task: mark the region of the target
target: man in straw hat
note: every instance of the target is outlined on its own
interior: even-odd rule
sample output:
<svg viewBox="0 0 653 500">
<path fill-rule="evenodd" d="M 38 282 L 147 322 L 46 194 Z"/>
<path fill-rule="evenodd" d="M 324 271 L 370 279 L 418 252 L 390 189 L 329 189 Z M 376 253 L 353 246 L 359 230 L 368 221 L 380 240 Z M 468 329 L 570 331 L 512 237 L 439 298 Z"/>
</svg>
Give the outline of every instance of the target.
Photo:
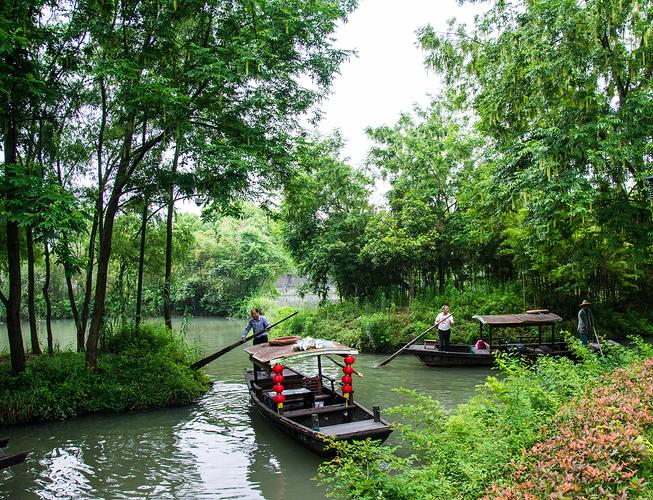
<svg viewBox="0 0 653 500">
<path fill-rule="evenodd" d="M 594 329 L 594 322 L 593 315 L 589 307 L 592 303 L 587 300 L 583 300 L 579 307 L 581 308 L 578 313 L 578 330 L 582 344 L 587 345 L 589 341 L 591 334 Z"/>
</svg>

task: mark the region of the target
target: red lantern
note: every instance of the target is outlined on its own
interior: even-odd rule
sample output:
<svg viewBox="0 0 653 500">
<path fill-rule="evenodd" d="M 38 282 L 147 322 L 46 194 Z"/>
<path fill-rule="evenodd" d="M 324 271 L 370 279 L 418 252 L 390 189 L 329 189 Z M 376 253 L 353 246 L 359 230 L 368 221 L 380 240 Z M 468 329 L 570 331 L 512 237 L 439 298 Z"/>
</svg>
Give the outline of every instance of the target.
<svg viewBox="0 0 653 500">
<path fill-rule="evenodd" d="M 285 400 L 286 399 L 284 395 L 282 394 L 278 394 L 273 397 L 273 401 L 278 404 L 282 404 Z"/>
<path fill-rule="evenodd" d="M 342 381 L 344 385 L 351 385 L 353 380 L 351 376 L 350 375 L 346 375 L 342 377 Z"/>
<path fill-rule="evenodd" d="M 273 391 L 277 393 L 282 393 L 284 390 L 284 386 L 280 384 L 275 384 L 273 388 Z"/>
<path fill-rule="evenodd" d="M 284 368 L 283 366 L 277 363 L 272 367 L 272 371 L 276 374 L 280 374 L 283 372 Z"/>
<path fill-rule="evenodd" d="M 343 371 L 346 375 L 350 375 L 353 373 L 353 369 L 351 366 L 347 365 L 343 367 Z"/>
<path fill-rule="evenodd" d="M 350 365 L 354 364 L 355 362 L 356 361 L 354 356 L 349 355 L 344 358 L 344 360 L 345 364 Z"/>
<path fill-rule="evenodd" d="M 353 392 L 353 387 L 350 385 L 344 385 L 342 388 L 343 393 L 349 393 Z"/>
<path fill-rule="evenodd" d="M 284 380 L 284 379 L 283 375 L 275 375 L 272 377 L 272 381 L 276 384 L 281 384 Z"/>
</svg>

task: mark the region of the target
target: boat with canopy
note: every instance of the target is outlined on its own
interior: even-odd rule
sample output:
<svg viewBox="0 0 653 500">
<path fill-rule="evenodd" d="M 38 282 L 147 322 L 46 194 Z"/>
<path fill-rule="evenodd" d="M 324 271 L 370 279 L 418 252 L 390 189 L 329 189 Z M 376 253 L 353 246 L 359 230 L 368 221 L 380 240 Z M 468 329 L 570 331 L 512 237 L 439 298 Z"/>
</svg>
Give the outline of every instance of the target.
<svg viewBox="0 0 653 500">
<path fill-rule="evenodd" d="M 317 453 L 328 456 L 332 451 L 327 444 L 330 439 L 351 441 L 370 438 L 383 442 L 392 432 L 390 424 L 381 417 L 379 407 L 375 405 L 371 411 L 355 401 L 352 374 L 356 371 L 352 366 L 359 351 L 339 343 L 308 338 L 282 345 L 258 344 L 245 349 L 254 367 L 245 370 L 245 380 L 255 407 L 264 417 L 282 431 Z M 343 377 L 338 382 L 322 372 L 323 357 L 331 360 L 336 356 L 343 357 L 343 364 L 337 363 L 343 370 Z M 317 361 L 317 375 L 308 376 L 288 366 L 294 362 L 314 357 Z"/>
<path fill-rule="evenodd" d="M 426 340 L 421 344 L 415 344 L 406 348 L 406 352 L 412 353 L 428 366 L 437 367 L 462 366 L 491 366 L 493 362 L 493 355 L 496 351 L 516 353 L 530 359 L 534 359 L 541 355 L 564 356 L 572 356 L 565 341 L 556 340 L 556 324 L 562 321 L 561 317 L 546 310 L 536 310 L 521 314 L 485 315 L 474 315 L 474 319 L 478 320 L 480 325 L 479 340 L 483 339 L 484 347 L 478 347 L 462 344 L 450 344 L 446 350 L 440 350 L 437 340 Z M 520 333 L 509 337 L 506 333 L 507 328 L 515 328 L 520 329 Z M 545 327 L 550 327 L 550 336 L 546 340 L 544 331 Z M 532 328 L 537 328 L 537 334 L 532 333 Z"/>
</svg>

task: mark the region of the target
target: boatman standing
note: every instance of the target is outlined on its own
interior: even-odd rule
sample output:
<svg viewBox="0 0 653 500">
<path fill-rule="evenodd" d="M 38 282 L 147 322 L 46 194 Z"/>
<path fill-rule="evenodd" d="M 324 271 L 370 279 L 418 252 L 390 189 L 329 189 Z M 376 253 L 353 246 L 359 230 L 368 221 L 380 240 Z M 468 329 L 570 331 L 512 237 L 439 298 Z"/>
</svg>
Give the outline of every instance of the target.
<svg viewBox="0 0 653 500">
<path fill-rule="evenodd" d="M 439 340 L 439 350 L 447 350 L 449 345 L 451 329 L 451 325 L 454 324 L 454 319 L 452 314 L 450 314 L 448 304 L 443 304 L 441 311 L 436 317 L 435 324 L 439 325 L 438 326 Z"/>
<path fill-rule="evenodd" d="M 592 303 L 584 299 L 579 306 L 581 308 L 578 313 L 578 330 L 580 337 L 581 342 L 583 345 L 587 345 L 594 329 L 594 322 L 593 315 L 589 307 Z"/>
<path fill-rule="evenodd" d="M 270 325 L 267 319 L 262 315 L 258 309 L 254 308 L 250 310 L 251 318 L 249 321 L 242 334 L 241 342 L 244 342 L 250 329 L 253 329 L 254 336 L 253 343 L 255 345 L 269 342 L 268 341 L 268 335 L 267 335 Z"/>
</svg>

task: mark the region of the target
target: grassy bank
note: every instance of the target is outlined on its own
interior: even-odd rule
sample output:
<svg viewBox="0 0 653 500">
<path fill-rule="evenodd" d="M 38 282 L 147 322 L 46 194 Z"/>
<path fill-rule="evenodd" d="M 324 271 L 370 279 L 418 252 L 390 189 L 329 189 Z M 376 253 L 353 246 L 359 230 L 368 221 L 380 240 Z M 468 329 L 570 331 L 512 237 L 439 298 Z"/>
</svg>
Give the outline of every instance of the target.
<svg viewBox="0 0 653 500">
<path fill-rule="evenodd" d="M 452 342 L 472 345 L 479 338 L 479 322 L 471 318 L 475 315 L 524 312 L 524 305 L 519 287 L 515 285 L 487 286 L 469 287 L 462 291 L 451 289 L 441 295 L 430 294 L 417 297 L 410 306 L 396 306 L 392 301 L 381 298 L 366 301 L 352 300 L 303 309 L 300 314 L 274 329 L 273 336 L 290 335 L 309 336 L 339 341 L 367 352 L 392 352 L 431 326 L 443 303 L 449 303 L 456 322 L 452 330 Z M 650 319 L 634 312 L 615 311 L 604 308 L 599 304 L 593 307 L 600 336 L 625 339 L 629 335 L 648 337 L 653 336 L 653 323 Z M 554 310 L 564 318 L 558 330 L 575 331 L 575 310 L 567 313 Z M 290 314 L 291 308 L 273 310 L 275 319 Z M 517 329 L 509 329 L 501 333 L 516 335 L 524 333 Z M 267 305 L 268 312 L 273 305 L 260 300 L 252 305 Z M 437 332 L 430 332 L 425 338 L 437 338 Z M 544 335 L 550 335 L 547 328 Z"/>
<path fill-rule="evenodd" d="M 643 361 L 653 356 L 652 347 L 641 342 L 628 349 L 618 346 L 607 348 L 605 357 L 596 356 L 580 346 L 574 346 L 583 362 L 575 363 L 567 359 L 542 358 L 532 367 L 521 364 L 518 359 L 504 357 L 499 360 L 503 376 L 489 378 L 469 402 L 447 412 L 434 400 L 413 392 L 414 403 L 389 410 L 399 421 L 399 436 L 403 445 L 395 448 L 362 443 L 351 446 L 341 444 L 339 457 L 321 467 L 319 478 L 333 496 L 359 498 L 478 498 L 487 495 L 499 498 L 548 498 L 552 493 L 562 497 L 650 496 L 653 492 L 648 482 L 652 479 L 651 430 L 653 407 L 652 389 L 653 361 Z"/>
<path fill-rule="evenodd" d="M 205 375 L 187 368 L 194 356 L 191 349 L 180 335 L 159 326 L 145 324 L 137 336 L 132 328 L 125 328 L 106 338 L 104 348 L 98 359 L 98 372 L 89 371 L 86 367 L 84 353 L 68 352 L 56 352 L 52 357 L 46 354 L 29 359 L 26 371 L 16 376 L 11 375 L 8 357 L 0 357 L 0 425 L 5 425 L 62 419 L 95 412 L 118 412 L 141 409 L 184 405 L 190 403 L 207 390 L 209 383 Z"/>
</svg>

